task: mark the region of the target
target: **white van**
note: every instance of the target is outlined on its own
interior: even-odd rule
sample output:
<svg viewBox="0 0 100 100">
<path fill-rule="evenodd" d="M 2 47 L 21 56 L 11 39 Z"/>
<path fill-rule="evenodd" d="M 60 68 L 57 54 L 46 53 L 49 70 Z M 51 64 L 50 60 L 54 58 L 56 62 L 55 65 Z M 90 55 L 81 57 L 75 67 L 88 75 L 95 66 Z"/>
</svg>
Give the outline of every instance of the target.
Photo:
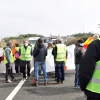
<svg viewBox="0 0 100 100">
<path fill-rule="evenodd" d="M 34 45 L 35 45 L 36 41 L 41 37 L 31 37 L 27 40 L 30 40 L 28 41 Z"/>
</svg>

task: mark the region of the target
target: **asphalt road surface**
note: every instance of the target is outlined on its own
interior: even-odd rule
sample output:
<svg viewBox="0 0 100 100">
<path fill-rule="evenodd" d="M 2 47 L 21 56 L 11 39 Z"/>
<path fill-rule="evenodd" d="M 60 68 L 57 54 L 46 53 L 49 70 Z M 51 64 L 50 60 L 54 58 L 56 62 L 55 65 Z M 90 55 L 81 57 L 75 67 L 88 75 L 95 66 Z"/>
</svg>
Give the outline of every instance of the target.
<svg viewBox="0 0 100 100">
<path fill-rule="evenodd" d="M 68 71 L 66 71 L 66 79 L 64 84 L 53 84 L 55 79 L 53 77 L 52 79 L 53 72 L 49 73 L 48 74 L 48 85 L 46 86 L 44 86 L 43 75 L 39 76 L 39 85 L 38 87 L 32 86 L 31 80 L 32 80 L 32 76 L 33 72 L 32 71 L 31 78 L 31 79 L 24 81 L 20 81 L 22 80 L 22 75 L 16 75 L 15 73 L 15 75 L 18 79 L 18 80 L 12 83 L 5 83 L 5 81 L 4 74 L 0 74 L 0 100 L 86 100 L 86 97 L 85 97 L 83 92 L 80 90 L 76 89 L 75 90 L 73 86 L 74 82 L 74 70 Z"/>
</svg>

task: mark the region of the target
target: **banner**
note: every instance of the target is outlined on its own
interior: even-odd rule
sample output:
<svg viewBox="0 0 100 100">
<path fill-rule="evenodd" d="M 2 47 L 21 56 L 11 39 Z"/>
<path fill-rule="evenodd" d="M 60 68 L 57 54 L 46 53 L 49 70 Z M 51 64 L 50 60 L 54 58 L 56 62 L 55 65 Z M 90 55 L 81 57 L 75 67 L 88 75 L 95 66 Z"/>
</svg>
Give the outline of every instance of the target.
<svg viewBox="0 0 100 100">
<path fill-rule="evenodd" d="M 71 46 L 67 46 L 66 49 L 68 52 L 68 56 L 65 66 L 66 64 L 67 68 L 66 70 L 70 70 L 75 69 L 74 58 L 74 51 L 75 45 L 69 45 Z M 52 53 L 52 49 L 48 49 L 48 54 L 46 58 L 46 71 L 49 72 L 55 71 L 54 57 L 53 57 Z M 0 67 L 0 73 L 5 73 L 5 66 L 3 62 L 1 62 Z M 13 73 L 15 73 L 15 64 L 13 63 L 12 65 Z M 33 67 L 33 59 L 31 62 L 31 67 Z"/>
<path fill-rule="evenodd" d="M 74 51 L 75 45 L 73 44 L 74 45 L 67 46 L 66 49 L 68 53 L 68 57 L 66 62 L 65 65 L 67 66 L 67 70 L 70 70 L 75 69 L 74 58 Z M 48 54 L 46 58 L 46 71 L 48 72 L 55 71 L 54 59 L 52 55 L 52 50 L 48 50 Z"/>
</svg>

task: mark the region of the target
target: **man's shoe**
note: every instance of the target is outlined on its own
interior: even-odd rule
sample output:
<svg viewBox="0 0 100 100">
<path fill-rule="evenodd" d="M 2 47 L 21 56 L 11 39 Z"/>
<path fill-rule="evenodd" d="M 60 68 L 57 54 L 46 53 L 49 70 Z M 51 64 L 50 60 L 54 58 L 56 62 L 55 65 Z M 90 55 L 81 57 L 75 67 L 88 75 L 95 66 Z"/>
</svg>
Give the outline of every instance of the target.
<svg viewBox="0 0 100 100">
<path fill-rule="evenodd" d="M 60 82 L 55 82 L 52 84 L 60 84 Z"/>
<path fill-rule="evenodd" d="M 80 90 L 80 88 L 81 87 L 77 86 L 73 88 L 76 89 Z"/>
<path fill-rule="evenodd" d="M 46 82 L 44 84 L 46 87 L 48 83 Z"/>
<path fill-rule="evenodd" d="M 10 80 L 5 81 L 8 83 L 12 83 L 12 81 Z"/>
<path fill-rule="evenodd" d="M 64 84 L 64 81 L 61 81 L 62 84 Z"/>
<path fill-rule="evenodd" d="M 38 87 L 38 83 L 34 83 L 31 85 Z"/>
</svg>

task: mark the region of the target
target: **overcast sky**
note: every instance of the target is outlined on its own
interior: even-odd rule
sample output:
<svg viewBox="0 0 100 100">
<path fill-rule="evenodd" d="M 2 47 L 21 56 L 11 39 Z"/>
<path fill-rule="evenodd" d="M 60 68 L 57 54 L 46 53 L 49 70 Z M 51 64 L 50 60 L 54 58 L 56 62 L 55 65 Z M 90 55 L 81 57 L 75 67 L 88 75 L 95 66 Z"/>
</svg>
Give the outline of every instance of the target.
<svg viewBox="0 0 100 100">
<path fill-rule="evenodd" d="M 25 34 L 29 33 L 34 34 L 41 34 L 47 36 L 49 36 L 49 34 L 55 35 L 59 34 L 64 36 L 76 33 L 83 32 L 92 32 L 92 31 L 97 33 L 99 32 L 98 25 L 99 23 L 100 25 L 100 0 L 0 0 L 0 37 L 11 36 L 15 36 L 21 34 Z"/>
</svg>

